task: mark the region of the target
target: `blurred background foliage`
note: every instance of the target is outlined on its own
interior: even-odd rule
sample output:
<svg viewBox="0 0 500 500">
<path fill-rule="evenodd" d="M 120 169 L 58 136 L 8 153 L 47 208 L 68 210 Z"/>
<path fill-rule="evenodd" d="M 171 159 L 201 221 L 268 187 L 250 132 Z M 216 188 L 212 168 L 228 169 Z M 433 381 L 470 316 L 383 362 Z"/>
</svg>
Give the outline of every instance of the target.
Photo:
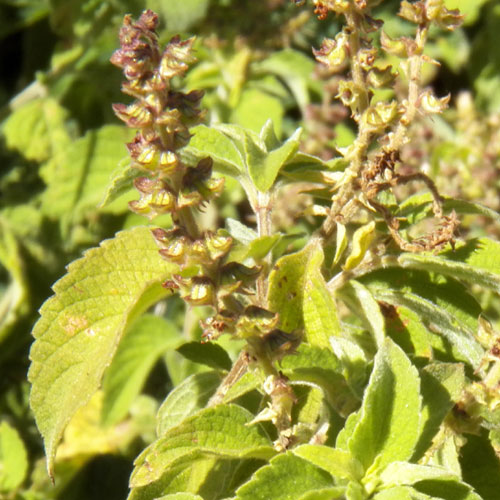
<svg viewBox="0 0 500 500">
<path fill-rule="evenodd" d="M 333 16 L 319 22 L 309 6 L 282 0 L 0 0 L 0 62 L 3 74 L 0 86 L 0 426 L 0 498 L 30 499 L 124 499 L 133 458 L 153 437 L 155 411 L 171 387 L 201 368 L 167 347 L 176 345 L 179 329 L 195 340 L 198 311 L 189 313 L 187 328 L 180 304 L 171 300 L 158 312 L 171 318 L 166 327 L 157 316 L 145 317 L 130 334 L 140 336 L 146 325 L 149 332 L 172 330 L 172 336 L 151 336 L 156 345 L 145 358 L 137 359 L 140 373 L 124 397 L 131 409 L 125 415 L 118 409 L 112 423 L 100 423 L 101 393 L 70 424 L 58 457 L 58 474 L 54 488 L 46 475 L 41 441 L 29 411 L 26 376 L 31 330 L 41 303 L 51 294 L 50 285 L 64 273 L 64 266 L 118 230 L 145 222 L 128 211 L 127 204 L 135 195 L 126 189 L 115 201 L 99 209 L 109 183 L 127 156 L 124 144 L 132 135 L 112 114 L 111 103 L 124 101 L 120 93 L 121 71 L 109 63 L 125 12 L 137 17 L 145 7 L 160 13 L 162 42 L 174 35 L 196 36 L 197 61 L 184 81 L 189 89 L 203 89 L 207 123 L 232 122 L 258 131 L 270 117 L 279 136 L 285 139 L 299 126 L 304 128 L 302 150 L 328 160 L 336 156 L 335 148 L 350 144 L 356 132 L 345 108 L 334 98 L 340 76 L 329 74 L 315 63 L 310 49 L 319 47 L 324 36 L 334 37 L 339 27 Z M 451 107 L 444 115 L 416 121 L 411 131 L 413 137 L 403 153 L 404 163 L 427 172 L 445 195 L 478 201 L 495 210 L 500 210 L 500 46 L 500 4 L 495 0 L 447 0 L 447 8 L 459 7 L 466 17 L 463 27 L 451 33 L 432 32 L 427 54 L 441 62 L 441 66 L 426 65 L 425 84 L 434 86 L 439 96 L 451 92 Z M 315 221 L 296 217 L 311 201 L 298 192 L 285 192 L 274 207 L 275 226 L 285 233 L 309 233 Z M 225 195 L 203 215 L 214 224 L 228 216 L 252 224 L 240 186 L 228 179 Z M 396 16 L 399 0 L 384 0 L 377 9 L 376 17 L 384 20 L 387 33 L 393 37 L 407 34 L 410 27 Z M 476 218 L 463 221 L 462 230 L 476 236 L 498 237 L 498 224 Z M 498 320 L 498 306 L 489 295 L 480 297 L 491 318 Z"/>
</svg>

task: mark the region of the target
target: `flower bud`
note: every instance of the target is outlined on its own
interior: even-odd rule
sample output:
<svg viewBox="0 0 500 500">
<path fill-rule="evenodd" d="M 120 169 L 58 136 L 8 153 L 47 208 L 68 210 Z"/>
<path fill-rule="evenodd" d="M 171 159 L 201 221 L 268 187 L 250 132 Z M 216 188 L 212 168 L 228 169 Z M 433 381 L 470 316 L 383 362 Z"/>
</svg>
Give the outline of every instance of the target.
<svg viewBox="0 0 500 500">
<path fill-rule="evenodd" d="M 415 41 L 409 38 L 404 37 L 393 39 L 387 35 L 384 31 L 382 31 L 380 40 L 382 48 L 388 53 L 402 58 L 406 58 L 410 55 L 414 54 L 417 47 Z"/>
<path fill-rule="evenodd" d="M 196 276 L 191 279 L 191 289 L 189 294 L 184 296 L 183 297 L 185 301 L 192 305 L 198 306 L 205 305 L 213 305 L 215 296 L 214 291 L 214 286 L 212 281 L 208 277 L 202 276 Z"/>
<path fill-rule="evenodd" d="M 392 101 L 389 103 L 379 102 L 372 106 L 371 106 L 363 113 L 362 120 L 366 125 L 371 126 L 374 132 L 383 132 L 395 120 L 398 115 L 398 105 L 396 101 Z"/>
<path fill-rule="evenodd" d="M 384 68 L 374 67 L 368 72 L 367 79 L 368 84 L 375 88 L 391 87 L 393 82 L 395 78 L 395 74 L 392 71 L 392 66 L 387 66 Z"/>
<path fill-rule="evenodd" d="M 348 38 L 346 33 L 343 31 L 336 36 L 335 40 L 327 38 L 323 40 L 320 50 L 313 49 L 313 53 L 317 61 L 325 65 L 330 68 L 334 68 L 342 65 L 347 61 L 348 55 Z"/>
<path fill-rule="evenodd" d="M 450 95 L 446 96 L 442 98 L 437 98 L 431 90 L 425 90 L 420 96 L 419 102 L 422 109 L 428 113 L 442 113 L 448 106 L 450 99 Z"/>
<path fill-rule="evenodd" d="M 227 254 L 232 247 L 233 239 L 229 236 L 225 235 L 220 229 L 216 234 L 209 232 L 208 231 L 205 237 L 205 242 L 212 260 L 217 260 L 221 258 Z"/>
<path fill-rule="evenodd" d="M 400 10 L 398 14 L 401 17 L 415 24 L 419 25 L 423 24 L 427 21 L 425 3 L 421 1 L 415 3 L 411 3 L 405 0 L 401 2 Z"/>
</svg>

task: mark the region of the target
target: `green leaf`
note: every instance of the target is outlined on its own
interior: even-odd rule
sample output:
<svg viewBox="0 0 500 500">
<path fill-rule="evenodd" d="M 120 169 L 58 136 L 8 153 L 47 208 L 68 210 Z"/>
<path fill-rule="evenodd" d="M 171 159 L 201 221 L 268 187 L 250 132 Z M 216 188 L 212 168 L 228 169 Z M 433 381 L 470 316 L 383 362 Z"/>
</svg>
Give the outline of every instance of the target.
<svg viewBox="0 0 500 500">
<path fill-rule="evenodd" d="M 253 65 L 252 69 L 257 72 L 261 71 L 267 74 L 274 74 L 281 78 L 288 85 L 301 109 L 304 111 L 310 100 L 309 98 L 308 85 L 314 70 L 314 63 L 313 59 L 296 50 L 290 49 L 286 49 L 281 51 L 272 53 L 261 62 Z"/>
<path fill-rule="evenodd" d="M 443 467 L 429 466 L 397 461 L 389 464 L 382 472 L 379 476 L 384 485 L 389 486 L 411 485 L 421 481 L 438 479 L 445 480 L 460 480 L 456 475 Z"/>
<path fill-rule="evenodd" d="M 397 268 L 388 268 L 371 273 L 362 277 L 360 281 L 370 289 L 376 299 L 397 306 L 404 306 L 418 314 L 421 322 L 433 331 L 437 331 L 444 335 L 451 344 L 459 357 L 477 367 L 483 355 L 483 349 L 474 337 L 478 327 L 478 318 L 482 310 L 473 297 L 468 294 L 465 289 L 459 282 L 440 276 L 433 276 L 421 271 L 409 271 L 403 272 Z"/>
<path fill-rule="evenodd" d="M 82 259 L 75 261 L 69 266 L 67 275 L 54 285 L 55 295 L 45 302 L 40 311 L 41 317 L 32 331 L 36 340 L 32 347 L 30 355 L 32 361 L 28 379 L 32 382 L 31 403 L 38 427 L 44 439 L 49 470 L 51 474 L 57 445 L 64 429 L 76 411 L 87 403 L 100 384 L 105 368 L 110 362 L 125 330 L 136 317 L 151 305 L 168 294 L 160 284 L 170 276 L 174 268 L 160 257 L 157 246 L 148 228 L 138 227 L 118 234 L 115 238 L 104 242 L 99 248 L 89 250 Z"/>
<path fill-rule="evenodd" d="M 405 486 L 397 486 L 389 489 L 385 489 L 375 494 L 373 497 L 374 500 L 433 500 L 434 497 L 430 497 L 426 495 L 415 490 L 414 488 Z"/>
<path fill-rule="evenodd" d="M 203 364 L 215 369 L 230 370 L 232 362 L 228 354 L 220 345 L 213 343 L 201 343 L 197 341 L 185 343 L 177 348 L 177 352 L 186 358 L 196 363 Z"/>
<path fill-rule="evenodd" d="M 136 459 L 135 468 L 130 481 L 132 487 L 142 486 L 158 480 L 167 469 L 177 460 L 187 455 L 200 456 L 200 454 L 216 455 L 222 458 L 256 458 L 267 459 L 273 456 L 275 452 L 269 439 L 259 425 L 248 425 L 254 417 L 246 410 L 236 405 L 225 405 L 204 410 L 182 422 L 179 426 L 172 428 L 163 436 L 151 445 Z"/>
<path fill-rule="evenodd" d="M 328 472 L 335 478 L 339 478 L 357 481 L 361 480 L 364 473 L 362 465 L 348 452 L 344 450 L 337 449 L 322 445 L 318 445 L 304 444 L 292 450 L 294 454 L 310 462 Z"/>
<path fill-rule="evenodd" d="M 280 170 L 284 165 L 298 150 L 300 139 L 301 129 L 298 129 L 290 138 L 279 147 L 271 151 L 265 151 L 258 143 L 254 141 L 250 135 L 246 135 L 245 146 L 246 162 L 250 176 L 258 190 L 262 192 L 266 192 L 270 190 L 274 183 L 278 175 Z"/>
<path fill-rule="evenodd" d="M 330 488 L 316 489 L 306 493 L 297 500 L 333 500 L 337 499 L 341 500 L 344 499 L 345 489 L 344 487 L 332 487 Z"/>
<path fill-rule="evenodd" d="M 28 456 L 24 444 L 17 431 L 5 421 L 0 424 L 0 492 L 7 492 L 12 491 L 19 487 L 24 480 L 28 470 Z"/>
<path fill-rule="evenodd" d="M 350 270 L 354 268 L 359 264 L 360 264 L 372 242 L 375 234 L 375 222 L 371 220 L 371 222 L 358 228 L 354 233 L 352 244 L 352 250 L 344 265 L 344 270 Z"/>
<path fill-rule="evenodd" d="M 258 134 L 269 118 L 274 124 L 277 136 L 281 136 L 282 132 L 282 125 L 284 113 L 284 108 L 281 100 L 267 93 L 255 88 L 245 88 L 241 94 L 239 102 L 235 109 L 232 111 L 229 122 L 234 123 L 251 130 Z"/>
<path fill-rule="evenodd" d="M 346 226 L 338 222 L 336 224 L 337 229 L 336 234 L 336 247 L 335 254 L 333 262 L 333 266 L 334 265 L 338 264 L 342 255 L 348 244 L 348 239 L 347 237 Z"/>
<path fill-rule="evenodd" d="M 423 402 L 421 428 L 422 432 L 417 445 L 413 456 L 413 460 L 417 460 L 421 458 L 431 445 L 433 438 L 440 428 L 442 422 L 445 417 L 452 408 L 459 400 L 465 388 L 465 373 L 463 364 L 435 362 L 424 367 L 420 372 L 422 387 Z"/>
<path fill-rule="evenodd" d="M 416 484 L 414 488 L 418 491 L 430 496 L 432 498 L 447 500 L 484 500 L 477 494 L 473 490 L 468 484 L 455 480 L 427 480 Z"/>
<path fill-rule="evenodd" d="M 117 199 L 132 190 L 133 182 L 135 179 L 144 173 L 137 169 L 131 166 L 130 158 L 126 157 L 119 162 L 120 164 L 118 168 L 112 174 L 106 191 L 103 198 L 97 208 L 103 208 L 109 205 Z"/>
<path fill-rule="evenodd" d="M 324 278 L 321 272 L 321 268 L 324 258 L 322 247 L 318 243 L 311 251 L 305 270 L 303 300 L 303 316 L 307 342 L 311 344 L 330 348 L 330 337 L 338 337 L 341 333 L 340 325 L 337 316 L 337 311 L 336 304 L 328 289 Z"/>
<path fill-rule="evenodd" d="M 249 481 L 237 490 L 235 500 L 298 500 L 305 494 L 311 491 L 332 487 L 333 482 L 329 474 L 317 468 L 309 462 L 289 453 L 285 453 L 273 458 L 268 465 L 259 469 Z"/>
<path fill-rule="evenodd" d="M 320 245 L 319 240 L 313 239 L 305 248 L 298 252 L 281 257 L 276 263 L 271 271 L 269 278 L 268 300 L 270 311 L 279 312 L 280 318 L 280 327 L 285 331 L 290 332 L 303 326 L 302 308 L 304 293 L 305 275 L 307 264 L 313 253 Z"/>
<path fill-rule="evenodd" d="M 158 411 L 157 420 L 157 436 L 163 436 L 170 429 L 175 426 L 180 424 L 184 419 L 194 414 L 206 406 L 207 402 L 220 384 L 223 376 L 217 371 L 209 371 L 191 375 L 178 385 L 170 392 Z"/>
<path fill-rule="evenodd" d="M 242 243 L 246 245 L 250 245 L 253 240 L 257 239 L 258 235 L 254 230 L 246 226 L 240 222 L 231 218 L 225 220 L 226 227 L 231 236 Z"/>
<path fill-rule="evenodd" d="M 346 286 L 342 290 L 342 298 L 344 298 L 344 293 L 348 293 L 352 303 L 351 309 L 357 311 L 359 315 L 362 315 L 372 334 L 377 346 L 381 347 L 384 341 L 385 335 L 385 320 L 382 314 L 378 303 L 373 296 L 369 289 L 359 282 L 355 280 L 350 280 Z"/>
<path fill-rule="evenodd" d="M 83 137 L 75 141 L 64 151 L 57 155 L 46 164 L 40 172 L 47 185 L 42 197 L 42 212 L 50 217 L 59 217 L 70 214 L 78 215 L 89 210 L 95 210 L 104 197 L 111 175 L 116 169 L 117 164 L 121 161 L 126 154 L 124 143 L 131 139 L 131 131 L 125 127 L 108 125 L 98 130 L 90 131 Z M 124 202 L 120 205 L 110 204 L 105 210 L 112 212 L 125 212 L 128 205 Z"/>
<path fill-rule="evenodd" d="M 104 398 L 102 412 L 102 422 L 108 426 L 118 423 L 127 413 L 134 399 L 138 395 L 155 363 L 166 350 L 175 348 L 181 340 L 177 327 L 172 323 L 160 317 L 149 314 L 146 314 L 136 321 L 122 339 L 111 364 L 105 375 L 103 382 Z"/>
<path fill-rule="evenodd" d="M 423 254 L 403 254 L 397 258 L 402 267 L 425 270 L 431 272 L 435 272 L 485 287 L 500 293 L 500 243 L 485 238 L 470 241 L 455 251 L 436 256 Z"/>
<path fill-rule="evenodd" d="M 165 20 L 168 32 L 180 32 L 185 31 L 205 18 L 209 4 L 209 0 L 184 0 L 180 2 L 176 0 L 147 0 L 147 7 L 162 14 L 162 19 Z"/>
<path fill-rule="evenodd" d="M 32 100 L 15 110 L 5 122 L 3 130 L 8 148 L 15 149 L 29 160 L 40 162 L 44 161 L 64 150 L 71 142 L 72 138 L 65 124 L 69 113 L 53 98 L 47 97 Z"/>
<path fill-rule="evenodd" d="M 405 354 L 391 339 L 387 338 L 382 348 L 378 351 L 374 361 L 374 367 L 365 394 L 360 412 L 360 416 L 349 442 L 349 448 L 353 456 L 357 458 L 368 472 L 382 470 L 391 462 L 399 460 L 404 461 L 411 457 L 419 437 L 421 404 L 420 387 L 420 381 L 417 370 L 413 367 Z"/>
<path fill-rule="evenodd" d="M 227 135 L 224 131 L 214 127 L 207 127 L 202 124 L 189 130 L 193 135 L 188 146 L 184 148 L 181 152 L 183 160 L 191 164 L 195 164 L 202 159 L 210 156 L 214 162 L 213 166 L 214 170 L 224 175 L 228 175 L 238 179 L 240 175 L 245 172 L 245 165 L 241 154 L 232 137 Z"/>
</svg>

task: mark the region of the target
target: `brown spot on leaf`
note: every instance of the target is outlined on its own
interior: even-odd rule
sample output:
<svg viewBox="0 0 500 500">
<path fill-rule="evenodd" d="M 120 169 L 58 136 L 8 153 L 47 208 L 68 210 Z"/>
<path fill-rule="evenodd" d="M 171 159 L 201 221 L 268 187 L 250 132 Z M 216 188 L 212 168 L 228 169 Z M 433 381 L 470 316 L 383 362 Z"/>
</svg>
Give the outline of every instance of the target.
<svg viewBox="0 0 500 500">
<path fill-rule="evenodd" d="M 72 336 L 86 328 L 88 325 L 88 319 L 84 316 L 67 316 L 61 320 L 61 326 L 66 333 L 70 336 Z"/>
</svg>

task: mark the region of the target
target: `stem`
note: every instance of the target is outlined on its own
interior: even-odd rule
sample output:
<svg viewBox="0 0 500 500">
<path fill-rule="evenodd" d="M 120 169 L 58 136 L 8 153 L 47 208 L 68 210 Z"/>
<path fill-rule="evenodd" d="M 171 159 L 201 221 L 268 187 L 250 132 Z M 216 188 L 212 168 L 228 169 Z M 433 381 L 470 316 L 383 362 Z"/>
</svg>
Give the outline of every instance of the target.
<svg viewBox="0 0 500 500">
<path fill-rule="evenodd" d="M 272 235 L 271 209 L 270 198 L 270 194 L 257 191 L 257 202 L 254 211 L 256 215 L 258 236 L 260 237 Z M 267 268 L 269 267 L 271 260 L 271 255 L 270 254 L 265 257 L 264 266 L 256 282 L 257 302 L 261 307 L 266 307 L 267 303 L 267 293 L 268 283 Z"/>
</svg>

